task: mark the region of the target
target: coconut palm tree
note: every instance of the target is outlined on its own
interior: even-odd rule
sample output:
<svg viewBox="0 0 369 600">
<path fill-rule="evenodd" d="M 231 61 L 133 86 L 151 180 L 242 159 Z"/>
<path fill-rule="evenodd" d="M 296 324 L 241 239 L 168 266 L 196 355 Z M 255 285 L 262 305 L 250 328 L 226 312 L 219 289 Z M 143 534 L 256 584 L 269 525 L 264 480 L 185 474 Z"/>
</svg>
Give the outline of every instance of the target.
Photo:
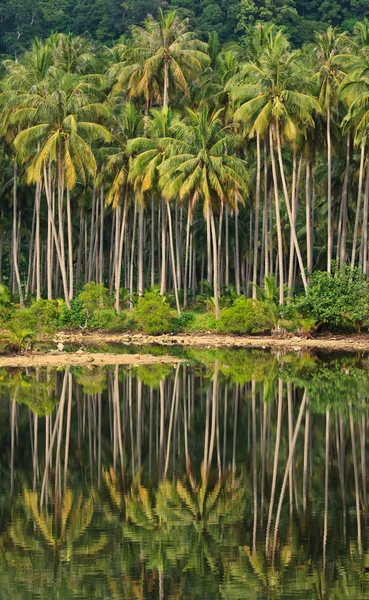
<svg viewBox="0 0 369 600">
<path fill-rule="evenodd" d="M 207 45 L 196 37 L 195 33 L 188 29 L 188 19 L 181 20 L 175 11 L 164 13 L 160 8 L 157 21 L 149 14 L 143 26 L 131 26 L 131 33 L 132 38 L 131 61 L 135 64 L 139 63 L 143 65 L 141 81 L 138 86 L 144 88 L 148 82 L 160 77 L 161 96 L 164 107 L 169 104 L 170 96 L 177 90 L 189 98 L 189 81 L 198 77 L 204 67 L 209 61 L 207 54 Z"/>
<path fill-rule="evenodd" d="M 90 145 L 96 140 L 111 141 L 111 133 L 98 121 L 107 116 L 107 109 L 102 105 L 100 92 L 87 83 L 83 82 L 78 75 L 56 71 L 49 80 L 47 90 L 31 95 L 26 103 L 13 112 L 12 120 L 23 122 L 25 109 L 29 125 L 17 135 L 13 145 L 24 159 L 35 156 L 30 162 L 28 173 L 28 181 L 43 182 L 48 206 L 48 213 L 62 277 L 65 300 L 68 307 L 73 296 L 73 261 L 71 203 L 71 192 L 79 179 L 85 186 L 89 177 L 94 178 L 96 173 L 96 161 Z M 65 259 L 63 217 L 65 190 L 66 196 L 69 267 L 69 291 L 68 289 Z M 54 186 L 56 187 L 59 219 L 59 238 L 56 229 L 52 205 Z"/>
<path fill-rule="evenodd" d="M 238 210 L 238 204 L 243 202 L 247 192 L 246 182 L 247 178 L 246 163 L 233 154 L 239 138 L 234 132 L 235 127 L 234 123 L 224 127 L 221 120 L 222 109 L 211 114 L 206 106 L 196 113 L 189 108 L 187 118 L 179 124 L 177 139 L 172 140 L 167 144 L 166 157 L 163 163 L 158 167 L 159 175 L 159 184 L 164 198 L 168 201 L 174 200 L 177 196 L 181 200 L 187 199 L 190 204 L 191 214 L 200 199 L 202 203 L 204 216 L 210 220 L 214 269 L 214 295 L 216 318 L 219 318 L 219 292 L 218 271 L 219 273 L 217 238 L 214 214 L 218 214 L 221 205 L 227 205 L 233 210 Z"/>
</svg>

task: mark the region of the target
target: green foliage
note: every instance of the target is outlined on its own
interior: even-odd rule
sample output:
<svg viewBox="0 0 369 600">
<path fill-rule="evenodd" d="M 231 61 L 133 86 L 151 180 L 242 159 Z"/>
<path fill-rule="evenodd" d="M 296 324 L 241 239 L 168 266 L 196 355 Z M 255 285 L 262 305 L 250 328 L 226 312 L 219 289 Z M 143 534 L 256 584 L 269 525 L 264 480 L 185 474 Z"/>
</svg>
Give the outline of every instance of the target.
<svg viewBox="0 0 369 600">
<path fill-rule="evenodd" d="M 193 318 L 187 323 L 186 327 L 186 331 L 190 333 L 205 333 L 213 331 L 216 331 L 217 326 L 217 322 L 213 313 L 209 312 L 202 313 L 192 313 Z"/>
<path fill-rule="evenodd" d="M 226 308 L 221 311 L 219 326 L 219 330 L 223 332 L 240 334 L 270 332 L 273 328 L 273 323 L 268 310 L 263 303 L 257 300 L 247 299 L 244 295 L 236 299 L 232 307 Z"/>
<path fill-rule="evenodd" d="M 193 322 L 195 317 L 193 312 L 182 312 L 181 316 L 176 316 L 173 320 L 173 325 L 172 323 L 173 331 L 178 332 L 183 331 L 190 327 Z"/>
<path fill-rule="evenodd" d="M 110 308 L 112 304 L 112 299 L 108 295 L 108 291 L 103 284 L 99 284 L 92 282 L 85 285 L 82 292 L 77 296 L 82 303 L 82 307 L 85 314 L 88 318 L 95 310 Z"/>
<path fill-rule="evenodd" d="M 172 330 L 173 324 L 172 312 L 166 298 L 159 295 L 153 292 L 148 292 L 142 297 L 138 298 L 137 303 L 132 312 L 132 315 L 138 328 L 148 334 L 161 334 L 170 332 Z"/>
<path fill-rule="evenodd" d="M 363 327 L 368 325 L 369 319 L 369 283 L 358 269 L 352 271 L 347 267 L 344 269 L 335 271 L 330 274 L 323 271 L 316 271 L 311 277 L 311 282 L 305 296 L 296 299 L 288 310 L 293 314 L 294 310 L 304 318 L 313 318 L 320 325 L 330 328 L 343 328 L 348 327 L 359 331 Z"/>
<path fill-rule="evenodd" d="M 79 297 L 71 301 L 71 310 L 69 310 L 64 301 L 60 301 L 60 305 L 59 316 L 58 324 L 60 328 L 71 328 L 76 327 L 81 328 L 86 325 L 86 317 L 84 314 L 82 301 Z"/>
<path fill-rule="evenodd" d="M 6 341 L 6 345 L 7 349 L 11 352 L 25 352 L 31 348 L 32 340 L 34 336 L 33 332 L 29 329 L 23 328 L 18 323 L 14 322 L 10 322 L 8 325 L 8 329 L 1 335 L 1 339 Z"/>
<path fill-rule="evenodd" d="M 116 331 L 122 331 L 126 328 L 126 324 L 125 320 L 124 315 L 118 315 L 115 310 L 111 309 L 96 309 L 92 314 L 89 320 L 89 328 L 94 329 L 100 329 L 113 332 Z"/>
<path fill-rule="evenodd" d="M 28 310 L 35 323 L 34 329 L 35 333 L 52 333 L 56 330 L 58 322 L 58 306 L 56 301 L 40 299 L 32 304 Z"/>
</svg>

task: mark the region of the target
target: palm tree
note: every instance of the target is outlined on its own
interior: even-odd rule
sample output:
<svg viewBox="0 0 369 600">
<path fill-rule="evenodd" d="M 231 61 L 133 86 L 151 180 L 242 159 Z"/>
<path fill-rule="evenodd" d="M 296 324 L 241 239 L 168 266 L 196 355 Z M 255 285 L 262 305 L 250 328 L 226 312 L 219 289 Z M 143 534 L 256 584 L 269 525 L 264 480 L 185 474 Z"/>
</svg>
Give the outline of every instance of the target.
<svg viewBox="0 0 369 600">
<path fill-rule="evenodd" d="M 327 194 L 328 222 L 327 267 L 327 271 L 331 273 L 331 264 L 333 253 L 333 224 L 332 201 L 332 145 L 331 136 L 332 114 L 337 105 L 338 97 L 338 88 L 344 76 L 341 66 L 341 60 L 340 56 L 344 47 L 347 42 L 345 34 L 338 34 L 337 29 L 329 27 L 326 32 L 317 35 L 316 49 L 318 62 L 318 76 L 320 88 L 319 97 L 320 104 L 326 115 L 326 131 L 328 170 Z"/>
<path fill-rule="evenodd" d="M 147 82 L 151 81 L 154 75 L 156 80 L 159 75 L 162 88 L 163 107 L 169 104 L 170 94 L 177 90 L 189 98 L 189 81 L 197 78 L 202 70 L 209 60 L 206 54 L 207 45 L 195 37 L 195 33 L 188 30 L 188 19 L 181 20 L 174 11 L 166 13 L 159 9 L 158 21 L 149 14 L 143 26 L 131 26 L 131 33 L 133 42 L 130 54 L 132 62 L 142 64 L 142 79 Z"/>
<path fill-rule="evenodd" d="M 160 110 L 154 108 L 151 112 L 151 118 L 146 124 L 146 137 L 138 137 L 128 142 L 127 147 L 128 153 L 134 155 L 131 172 L 131 177 L 134 182 L 134 189 L 136 196 L 142 202 L 146 192 L 161 194 L 158 183 L 159 167 L 165 157 L 169 144 L 175 142 L 179 123 L 177 114 L 167 107 Z M 161 294 L 165 294 L 166 266 L 166 234 L 165 207 L 167 212 L 171 261 L 175 299 L 178 313 L 181 312 L 179 303 L 177 277 L 175 265 L 171 212 L 169 203 L 163 201 L 162 222 L 162 235 Z M 164 200 L 168 200 L 163 194 Z"/>
<path fill-rule="evenodd" d="M 111 133 L 97 121 L 107 116 L 107 110 L 99 101 L 100 93 L 89 84 L 85 83 L 76 75 L 56 71 L 50 79 L 46 93 L 37 93 L 31 96 L 26 103 L 14 112 L 12 119 L 15 123 L 24 119 L 24 109 L 26 109 L 28 122 L 32 124 L 18 134 L 14 142 L 15 149 L 25 158 L 34 156 L 35 150 L 39 149 L 30 164 L 28 175 L 29 181 L 43 182 L 48 206 L 48 212 L 62 277 L 65 300 L 69 309 L 73 294 L 73 260 L 71 206 L 70 192 L 75 186 L 78 179 L 85 185 L 89 176 L 94 178 L 96 171 L 96 161 L 90 144 L 96 140 L 111 141 Z M 69 266 L 69 291 L 68 288 L 65 261 L 63 214 L 65 187 L 66 194 Z M 52 205 L 54 179 L 55 172 L 59 219 L 59 239 L 57 235 Z"/>
<path fill-rule="evenodd" d="M 307 285 L 303 262 L 295 227 L 285 173 L 282 151 L 282 137 L 291 143 L 298 135 L 299 124 L 312 124 L 312 112 L 321 110 L 318 101 L 308 91 L 298 51 L 290 52 L 288 42 L 281 31 L 270 31 L 265 51 L 257 61 L 245 64 L 237 78 L 239 83 L 234 90 L 235 99 L 240 103 L 234 117 L 249 126 L 250 137 L 256 135 L 260 137 L 269 134 L 269 148 L 272 166 L 276 211 L 279 263 L 280 303 L 284 301 L 283 252 L 277 171 L 274 150 L 276 144 L 279 169 L 292 237 L 305 290 Z M 260 148 L 258 142 L 258 171 L 260 171 Z M 260 186 L 260 177 L 257 177 L 258 187 Z"/>
<path fill-rule="evenodd" d="M 191 214 L 198 201 L 202 200 L 204 217 L 210 219 L 214 270 L 214 294 L 216 318 L 220 315 L 219 307 L 218 258 L 217 238 L 214 213 L 218 213 L 221 205 L 228 205 L 233 210 L 238 210 L 238 203 L 243 201 L 247 191 L 246 183 L 247 179 L 247 174 L 245 162 L 233 154 L 239 137 L 234 133 L 235 124 L 223 127 L 220 117 L 223 110 L 210 114 L 209 109 L 205 106 L 202 110 L 195 112 L 189 109 L 187 119 L 178 125 L 178 139 L 172 140 L 168 143 L 165 161 L 158 167 L 160 178 L 159 182 L 164 198 L 168 201 L 173 200 L 178 196 L 180 200 L 186 199 L 190 202 Z"/>
</svg>

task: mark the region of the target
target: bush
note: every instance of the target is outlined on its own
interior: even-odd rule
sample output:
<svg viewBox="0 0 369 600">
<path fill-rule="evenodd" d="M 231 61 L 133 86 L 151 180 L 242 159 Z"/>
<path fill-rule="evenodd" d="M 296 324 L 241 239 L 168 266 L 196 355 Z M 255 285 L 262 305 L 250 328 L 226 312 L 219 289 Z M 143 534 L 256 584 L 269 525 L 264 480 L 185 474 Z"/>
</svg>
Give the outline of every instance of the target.
<svg viewBox="0 0 369 600">
<path fill-rule="evenodd" d="M 273 323 L 267 309 L 262 302 L 256 300 L 248 299 L 243 295 L 235 300 L 233 306 L 221 310 L 220 318 L 218 327 L 220 331 L 228 333 L 236 333 L 241 334 L 267 332 L 273 330 Z"/>
<path fill-rule="evenodd" d="M 210 331 L 215 331 L 217 328 L 217 322 L 213 313 L 207 312 L 203 313 L 192 313 L 193 319 L 187 324 L 186 329 L 187 331 L 192 332 L 204 333 Z"/>
<path fill-rule="evenodd" d="M 176 316 L 173 320 L 172 326 L 173 330 L 173 331 L 178 332 L 182 331 L 186 329 L 190 326 L 194 319 L 194 314 L 190 312 L 182 312 L 181 316 Z"/>
<path fill-rule="evenodd" d="M 166 333 L 172 330 L 173 324 L 172 313 L 170 307 L 166 298 L 161 296 L 154 292 L 148 292 L 142 297 L 138 298 L 137 303 L 132 312 L 132 315 L 138 328 L 148 334 L 161 334 Z"/>
<path fill-rule="evenodd" d="M 58 323 L 58 306 L 56 301 L 40 299 L 32 304 L 28 310 L 32 318 L 34 318 L 35 324 L 34 331 L 37 333 L 52 333 L 56 331 Z"/>
<path fill-rule="evenodd" d="M 341 328 L 350 327 L 359 331 L 364 326 L 368 326 L 369 316 L 369 283 L 359 270 L 347 268 L 330 273 L 318 271 L 311 276 L 311 282 L 304 297 L 296 299 L 292 304 L 290 310 L 296 309 L 299 314 L 306 318 L 313 318 L 318 324 L 331 328 Z"/>
<path fill-rule="evenodd" d="M 95 310 L 111 308 L 113 300 L 108 296 L 108 291 L 103 284 L 99 284 L 92 282 L 85 285 L 82 292 L 78 295 L 78 299 L 82 302 L 83 311 L 84 310 L 87 317 L 92 314 Z"/>
<path fill-rule="evenodd" d="M 93 329 L 102 329 L 106 331 L 121 331 L 125 329 L 126 324 L 125 319 L 123 315 L 118 315 L 115 310 L 111 309 L 98 309 L 93 312 L 89 320 L 89 327 Z"/>
<path fill-rule="evenodd" d="M 84 327 L 86 324 L 86 315 L 84 314 L 83 305 L 82 301 L 78 298 L 71 301 L 71 309 L 69 310 L 66 305 L 64 301 L 60 301 L 59 316 L 58 322 L 58 326 L 62 328 Z"/>
</svg>

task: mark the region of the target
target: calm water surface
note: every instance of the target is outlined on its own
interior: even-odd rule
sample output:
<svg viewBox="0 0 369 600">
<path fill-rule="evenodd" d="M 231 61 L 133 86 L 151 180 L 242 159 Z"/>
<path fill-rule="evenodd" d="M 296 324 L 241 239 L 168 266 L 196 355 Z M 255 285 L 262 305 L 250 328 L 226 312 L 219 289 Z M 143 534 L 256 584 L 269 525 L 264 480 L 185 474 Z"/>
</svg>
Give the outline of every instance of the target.
<svg viewBox="0 0 369 600">
<path fill-rule="evenodd" d="M 0 378 L 0 599 L 247 599 L 369 599 L 368 500 L 368 436 L 369 360 L 361 356 L 275 356 L 265 352 L 221 350 L 190 352 L 189 361 L 178 366 L 36 369 L 3 369 Z"/>
</svg>

